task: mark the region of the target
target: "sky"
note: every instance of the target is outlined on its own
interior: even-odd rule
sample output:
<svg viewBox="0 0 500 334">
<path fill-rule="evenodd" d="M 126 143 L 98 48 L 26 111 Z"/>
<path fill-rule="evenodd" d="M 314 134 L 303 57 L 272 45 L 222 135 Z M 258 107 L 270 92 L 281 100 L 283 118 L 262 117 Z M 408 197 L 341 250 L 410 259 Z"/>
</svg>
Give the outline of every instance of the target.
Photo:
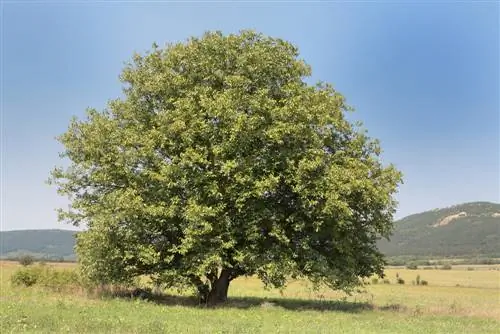
<svg viewBox="0 0 500 334">
<path fill-rule="evenodd" d="M 400 202 L 396 218 L 431 209 L 472 201 L 500 202 L 499 9 L 499 2 L 427 2 L 423 3 L 389 2 L 210 2 L 112 2 L 92 1 L 82 2 L 44 1 L 33 2 L 4 0 L 1 5 L 1 230 L 52 228 L 73 228 L 57 221 L 56 208 L 67 204 L 46 181 L 53 167 L 63 163 L 57 154 L 64 149 L 54 138 L 65 131 L 72 116 L 82 117 L 87 107 L 103 109 L 109 100 L 121 96 L 120 70 L 135 52 L 144 53 L 155 42 L 159 44 L 182 41 L 210 30 L 235 33 L 243 29 L 251 29 L 290 41 L 300 49 L 300 56 L 314 69 L 310 83 L 321 80 L 332 84 L 357 111 L 349 118 L 363 121 L 371 136 L 380 139 L 383 150 L 383 162 L 395 164 L 404 174 L 404 182 L 395 198 Z"/>
</svg>

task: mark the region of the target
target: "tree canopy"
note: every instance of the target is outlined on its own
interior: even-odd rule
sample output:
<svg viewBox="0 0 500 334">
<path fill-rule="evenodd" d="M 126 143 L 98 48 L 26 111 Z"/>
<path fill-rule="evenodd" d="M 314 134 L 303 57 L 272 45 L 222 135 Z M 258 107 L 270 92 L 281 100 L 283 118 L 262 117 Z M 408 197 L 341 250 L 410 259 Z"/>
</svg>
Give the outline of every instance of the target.
<svg viewBox="0 0 500 334">
<path fill-rule="evenodd" d="M 102 283 L 126 282 L 145 274 L 159 284 L 195 287 L 201 298 L 211 303 L 226 301 L 230 281 L 242 275 L 257 275 L 267 286 L 282 287 L 290 277 L 304 277 L 316 284 L 325 284 L 334 289 L 348 290 L 359 283 L 360 278 L 382 273 L 384 261 L 376 246 L 376 240 L 390 235 L 396 203 L 393 197 L 401 180 L 401 174 L 392 165 L 384 166 L 381 161 L 379 143 L 345 118 L 349 109 L 343 96 L 329 84 L 308 85 L 304 79 L 311 75 L 311 69 L 299 56 L 298 49 L 288 42 L 251 31 L 243 31 L 238 34 L 207 33 L 198 38 L 160 48 L 156 45 L 144 55 L 135 55 L 121 74 L 124 96 L 110 102 L 105 110 L 88 109 L 85 120 L 73 119 L 67 131 L 58 138 L 66 150 L 60 154 L 70 162 L 69 167 L 53 169 L 51 177 L 60 194 L 70 197 L 71 208 L 60 212 L 60 219 L 86 228 L 78 235 L 77 252 L 82 271 L 91 281 Z"/>
</svg>

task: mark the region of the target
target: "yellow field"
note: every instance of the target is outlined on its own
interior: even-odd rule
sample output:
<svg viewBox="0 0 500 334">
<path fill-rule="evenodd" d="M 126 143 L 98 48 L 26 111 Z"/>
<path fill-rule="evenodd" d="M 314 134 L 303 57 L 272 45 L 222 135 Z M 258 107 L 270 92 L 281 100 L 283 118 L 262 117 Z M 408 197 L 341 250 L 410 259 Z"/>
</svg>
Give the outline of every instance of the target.
<svg viewBox="0 0 500 334">
<path fill-rule="evenodd" d="M 236 280 L 231 284 L 229 293 L 231 297 L 286 298 L 316 300 L 343 300 L 353 302 L 364 302 L 372 304 L 377 308 L 394 310 L 406 312 L 416 312 L 430 314 L 442 314 L 485 317 L 500 319 L 500 265 L 480 265 L 476 266 L 457 266 L 450 270 L 442 270 L 438 269 L 426 270 L 421 269 L 415 270 L 394 267 L 386 269 L 386 278 L 390 280 L 390 284 L 383 284 L 380 278 L 378 284 L 370 284 L 364 287 L 361 292 L 357 292 L 349 296 L 341 292 L 328 290 L 314 291 L 306 281 L 291 281 L 285 290 L 281 291 L 273 289 L 269 290 L 264 290 L 262 284 L 257 278 L 241 278 Z M 1 287 L 0 296 L 10 289 L 9 277 L 14 270 L 20 267 L 16 262 L 0 261 Z M 76 267 L 74 263 L 50 263 L 46 265 L 67 269 Z M 428 281 L 429 286 L 419 286 L 411 284 L 419 274 L 421 280 Z M 405 280 L 405 284 L 401 285 L 396 283 L 396 275 Z M 471 267 L 475 270 L 467 270 Z"/>
<path fill-rule="evenodd" d="M 483 265 L 477 266 L 453 266 L 453 270 L 442 270 L 438 269 L 426 270 L 420 269 L 414 270 L 410 270 L 402 268 L 394 268 L 386 269 L 386 274 L 389 278 L 394 280 L 397 273 L 404 278 L 407 284 L 411 284 L 411 281 L 416 279 L 416 275 L 420 275 L 420 278 L 429 281 L 429 284 L 435 286 L 453 286 L 485 288 L 500 289 L 500 265 L 493 265 L 489 266 Z M 466 270 L 469 268 L 473 268 L 475 270 Z"/>
<path fill-rule="evenodd" d="M 455 270 L 410 270 L 402 268 L 393 268 L 386 270 L 386 276 L 392 284 L 383 284 L 381 279 L 377 285 L 371 284 L 365 287 L 366 291 L 347 296 L 343 293 L 334 291 L 323 290 L 316 292 L 312 291 L 306 282 L 300 281 L 291 282 L 283 293 L 274 290 L 268 291 L 263 290 L 261 282 L 254 278 L 238 279 L 232 284 L 230 294 L 234 296 L 280 297 L 334 300 L 345 298 L 349 301 L 373 303 L 377 308 L 389 308 L 401 311 L 434 314 L 442 314 L 487 317 L 500 319 L 500 272 L 497 265 L 487 268 L 483 266 L 477 270 L 471 271 L 459 269 Z M 429 282 L 429 286 L 420 286 L 412 285 L 412 280 L 416 280 L 417 275 Z M 406 281 L 404 285 L 396 284 L 396 273 Z"/>
<path fill-rule="evenodd" d="M 140 304 L 124 300 L 104 300 L 88 296 L 82 289 L 69 293 L 49 291 L 37 287 L 23 288 L 10 286 L 10 275 L 21 266 L 14 262 L 0 261 L 0 318 L 4 331 L 14 333 L 25 331 L 38 332 L 42 327 L 44 332 L 60 332 L 64 328 L 78 332 L 98 332 L 104 322 L 111 332 L 139 332 L 146 327 L 151 332 L 179 331 L 186 332 L 218 332 L 220 323 L 224 323 L 225 332 L 274 332 L 278 329 L 287 332 L 327 333 L 331 326 L 344 326 L 342 332 L 363 333 L 442 333 L 446 329 L 446 333 L 496 333 L 500 322 L 500 266 L 473 266 L 455 267 L 451 270 L 410 270 L 403 268 L 388 268 L 385 273 L 391 284 L 378 283 L 365 286 L 364 291 L 348 296 L 341 292 L 326 290 L 314 291 L 306 281 L 291 281 L 285 290 L 265 290 L 257 278 L 239 278 L 231 284 L 229 294 L 230 301 L 223 310 L 215 311 L 203 310 L 190 306 L 185 297 L 175 297 L 168 305 Z M 74 263 L 50 263 L 46 265 L 64 269 L 76 268 Z M 417 275 L 429 282 L 427 286 L 411 285 Z M 82 321 L 77 314 L 87 314 L 96 321 Z M 405 285 L 396 284 L 396 275 L 405 280 Z M 159 315 L 167 321 L 158 326 Z M 264 327 L 258 321 L 268 321 Z"/>
</svg>

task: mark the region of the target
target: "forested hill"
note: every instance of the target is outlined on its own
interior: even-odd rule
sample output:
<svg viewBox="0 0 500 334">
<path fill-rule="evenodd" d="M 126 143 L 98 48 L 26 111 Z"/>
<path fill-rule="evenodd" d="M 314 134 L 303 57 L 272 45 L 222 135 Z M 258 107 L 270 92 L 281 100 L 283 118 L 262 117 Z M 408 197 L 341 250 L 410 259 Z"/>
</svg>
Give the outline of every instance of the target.
<svg viewBox="0 0 500 334">
<path fill-rule="evenodd" d="M 446 257 L 456 256 L 473 257 L 500 257 L 500 204 L 484 202 L 475 202 L 457 205 L 447 208 L 433 210 L 408 216 L 395 222 L 395 230 L 390 242 L 383 240 L 378 244 L 381 251 L 388 256 Z M 20 230 L 0 232 L 1 258 L 14 258 L 24 254 L 30 254 L 38 258 L 74 260 L 75 231 L 63 230 Z"/>
<path fill-rule="evenodd" d="M 6 231 L 0 232 L 0 257 L 4 259 L 7 258 L 14 258 L 28 254 L 38 258 L 43 258 L 53 260 L 63 259 L 66 260 L 74 260 L 75 256 L 74 252 L 75 238 L 76 231 L 54 229 L 52 230 L 28 230 Z"/>
<path fill-rule="evenodd" d="M 464 256 L 468 257 L 483 256 L 493 256 L 500 257 L 500 204 L 485 202 L 472 202 L 441 209 L 436 209 L 408 216 L 395 222 L 395 230 L 390 242 L 384 240 L 379 243 L 380 250 L 388 256 L 415 256 L 438 257 Z"/>
</svg>

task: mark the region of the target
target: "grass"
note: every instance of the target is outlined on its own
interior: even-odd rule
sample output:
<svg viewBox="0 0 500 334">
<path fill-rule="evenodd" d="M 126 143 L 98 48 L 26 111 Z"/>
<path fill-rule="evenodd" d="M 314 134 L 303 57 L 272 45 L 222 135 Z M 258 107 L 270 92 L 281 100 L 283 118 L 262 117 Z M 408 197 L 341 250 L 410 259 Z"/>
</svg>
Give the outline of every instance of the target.
<svg viewBox="0 0 500 334">
<path fill-rule="evenodd" d="M 403 268 L 389 268 L 386 273 L 391 282 L 390 286 L 382 283 L 367 286 L 367 291 L 348 297 L 341 293 L 327 290 L 315 291 L 304 281 L 293 281 L 284 291 L 264 290 L 258 279 L 246 278 L 235 280 L 230 288 L 230 303 L 222 307 L 211 309 L 195 306 L 195 300 L 186 296 L 164 296 L 153 301 L 119 298 L 99 298 L 87 296 L 83 290 L 76 290 L 71 293 L 56 292 L 38 287 L 23 288 L 11 286 L 9 277 L 20 265 L 10 262 L 0 262 L 0 332 L 5 333 L 34 332 L 39 333 L 69 332 L 80 333 L 98 332 L 119 333 L 334 333 L 497 333 L 500 322 L 500 271 L 483 266 L 472 271 L 466 269 L 438 270 L 407 270 Z M 416 286 L 409 284 L 418 275 L 429 282 L 430 286 Z M 406 280 L 406 285 L 395 284 L 396 274 Z M 53 264 L 57 268 L 71 268 L 73 264 Z"/>
</svg>

